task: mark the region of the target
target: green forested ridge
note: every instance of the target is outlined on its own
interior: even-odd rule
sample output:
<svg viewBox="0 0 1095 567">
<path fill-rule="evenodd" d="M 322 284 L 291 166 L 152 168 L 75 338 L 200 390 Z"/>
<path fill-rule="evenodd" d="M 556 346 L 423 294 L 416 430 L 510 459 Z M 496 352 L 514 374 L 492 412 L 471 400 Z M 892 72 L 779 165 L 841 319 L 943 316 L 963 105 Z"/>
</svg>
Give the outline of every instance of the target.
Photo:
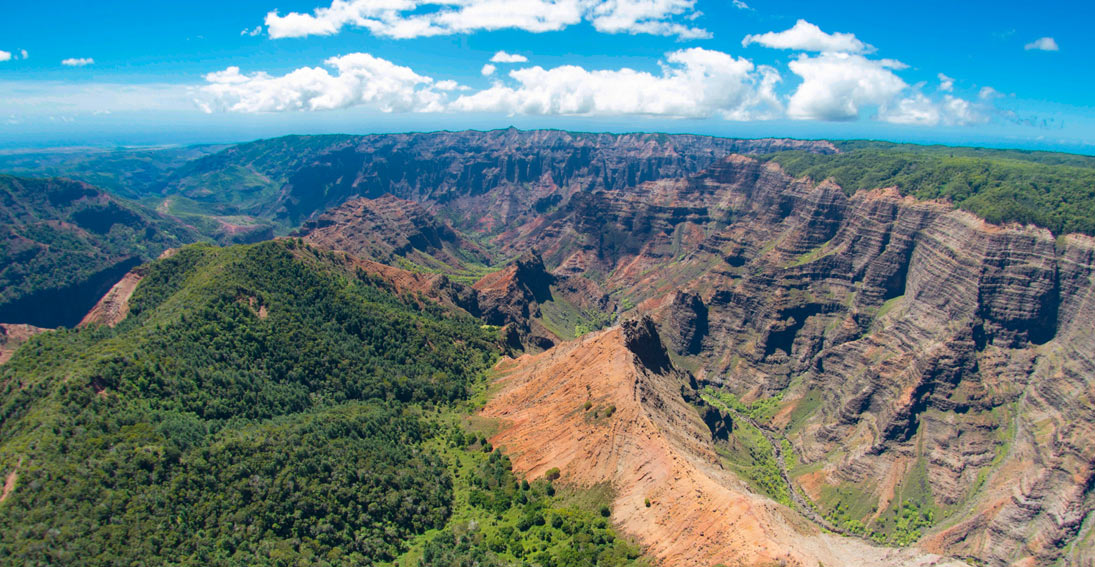
<svg viewBox="0 0 1095 567">
<path fill-rule="evenodd" d="M 126 261 L 135 262 L 156 258 L 164 249 L 199 240 L 197 232 L 179 222 L 109 195 L 94 187 L 63 179 L 25 179 L 0 175 L 0 322 L 27 323 L 48 326 L 76 323 L 56 309 L 60 302 L 77 305 L 81 316 L 106 290 L 97 288 L 85 294 L 79 289 L 100 274 Z M 101 283 L 108 288 L 127 270 L 127 266 Z"/>
<path fill-rule="evenodd" d="M 1057 234 L 1076 232 L 1095 235 L 1095 158 L 1075 155 L 1011 150 L 902 145 L 871 142 L 839 142 L 842 153 L 822 156 L 797 151 L 776 153 L 759 159 L 776 161 L 790 174 L 796 177 L 807 176 L 817 181 L 832 178 L 850 194 L 860 190 L 896 186 L 903 193 L 922 199 L 944 199 L 993 223 L 1020 222 L 1045 227 Z"/>
<path fill-rule="evenodd" d="M 94 327 L 48 333 L 31 339 L 0 371 L 0 478 L 15 474 L 14 490 L 0 504 L 0 564 L 367 565 L 399 559 L 412 542 L 459 532 L 450 519 L 483 507 L 481 500 L 453 499 L 475 475 L 485 479 L 476 490 L 490 495 L 491 513 L 509 517 L 532 509 L 553 509 L 547 487 L 519 495 L 504 457 L 480 451 L 483 445 L 438 420 L 435 411 L 455 412 L 496 355 L 495 338 L 474 319 L 416 298 L 398 296 L 386 283 L 355 268 L 341 255 L 318 251 L 292 240 L 226 248 L 195 244 L 149 266 L 131 301 L 130 316 L 114 328 Z M 614 539 L 610 527 L 594 518 L 574 524 L 589 528 L 588 557 L 622 553 L 625 560 L 637 552 Z M 445 455 L 454 450 L 469 459 L 471 476 Z M 481 540 L 468 553 L 500 554 Z M 570 561 L 558 565 L 595 565 Z"/>
</svg>

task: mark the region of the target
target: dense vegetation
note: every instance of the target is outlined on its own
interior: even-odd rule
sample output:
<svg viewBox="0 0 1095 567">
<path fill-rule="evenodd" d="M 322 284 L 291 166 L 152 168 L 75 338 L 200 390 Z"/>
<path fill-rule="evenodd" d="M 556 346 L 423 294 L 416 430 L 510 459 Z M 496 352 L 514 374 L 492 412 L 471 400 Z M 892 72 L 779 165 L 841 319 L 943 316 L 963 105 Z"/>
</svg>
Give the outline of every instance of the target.
<svg viewBox="0 0 1095 567">
<path fill-rule="evenodd" d="M 27 179 L 0 175 L 0 322 L 29 323 L 41 326 L 73 325 L 116 280 L 135 264 L 154 258 L 167 248 L 198 240 L 199 236 L 193 229 L 134 204 L 110 196 L 96 188 L 74 181 Z M 61 308 L 71 307 L 72 314 Z"/>
<path fill-rule="evenodd" d="M 1095 158 L 1063 154 L 970 148 L 927 147 L 863 142 L 847 142 L 840 144 L 842 154 L 819 155 L 802 152 L 783 152 L 760 158 L 777 162 L 793 176 L 807 176 L 818 181 L 831 178 L 849 193 L 867 189 L 895 186 L 903 193 L 922 199 L 944 199 L 993 223 L 1020 222 L 1045 227 L 1057 234 L 1076 232 L 1095 235 Z"/>
<path fill-rule="evenodd" d="M 553 487 L 517 483 L 503 455 L 483 451 L 485 441 L 465 438 L 461 430 L 439 420 L 437 410 L 453 414 L 496 355 L 495 337 L 477 321 L 417 297 L 403 296 L 341 255 L 317 251 L 291 240 L 228 248 L 194 245 L 150 265 L 131 301 L 130 316 L 115 328 L 95 327 L 49 333 L 32 339 L 0 371 L 0 478 L 13 480 L 0 506 L 0 564 L 367 565 L 398 560 L 416 540 L 428 550 L 443 546 L 445 534 L 467 535 L 452 519 L 478 510 L 492 517 L 551 518 Z M 569 535 L 590 545 L 582 557 L 635 557 L 636 551 L 615 539 L 603 518 L 578 510 Z M 527 541 L 541 532 L 518 526 L 512 534 L 513 550 L 542 550 Z M 499 554 L 489 540 L 466 541 L 468 553 Z M 450 457 L 464 454 L 468 471 Z M 506 550 L 508 559 L 532 556 Z M 470 482 L 475 482 L 476 498 L 467 497 Z M 571 560 L 557 565 L 595 565 Z"/>
<path fill-rule="evenodd" d="M 571 487 L 557 491 L 550 478 L 543 478 L 531 483 L 516 478 L 512 472 L 509 459 L 483 439 L 452 429 L 442 450 L 455 465 L 455 513 L 450 526 L 438 533 L 430 534 L 400 563 L 408 567 L 493 566 L 532 567 L 615 567 L 648 565 L 636 546 L 616 536 L 610 524 L 610 492 L 603 488 L 590 491 L 576 491 Z"/>
</svg>

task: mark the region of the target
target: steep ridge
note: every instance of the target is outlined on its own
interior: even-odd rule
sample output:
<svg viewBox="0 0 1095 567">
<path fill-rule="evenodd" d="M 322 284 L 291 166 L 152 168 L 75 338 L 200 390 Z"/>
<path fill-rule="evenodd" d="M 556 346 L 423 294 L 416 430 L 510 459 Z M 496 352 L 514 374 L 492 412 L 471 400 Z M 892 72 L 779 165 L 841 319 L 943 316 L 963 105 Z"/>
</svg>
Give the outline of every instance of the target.
<svg viewBox="0 0 1095 567">
<path fill-rule="evenodd" d="M 748 405 L 763 402 L 776 407 L 762 424 L 791 443 L 796 457 L 792 474 L 832 523 L 890 543 L 914 543 L 934 527 L 922 544 L 941 552 L 978 558 L 993 566 L 1025 561 L 1047 565 L 1072 549 L 1094 507 L 1095 448 L 1083 441 L 1095 433 L 1095 369 L 1093 354 L 1095 239 L 1074 235 L 1055 239 L 1047 230 L 1026 226 L 994 226 L 943 203 L 916 201 L 888 188 L 848 195 L 835 184 L 792 179 L 777 166 L 731 156 L 704 174 L 687 179 L 649 183 L 634 189 L 587 194 L 503 237 L 515 247 L 541 248 L 556 274 L 593 274 L 611 295 L 654 311 L 679 355 L 696 369 L 699 382 L 731 392 Z M 1075 556 L 1090 562 L 1090 550 L 1079 550 Z"/>
<path fill-rule="evenodd" d="M 159 255 L 164 249 L 200 239 L 197 231 L 177 220 L 114 197 L 99 189 L 81 182 L 64 179 L 27 179 L 0 175 L 0 322 L 30 324 L 43 327 L 74 326 L 104 292 L 134 266 Z"/>
<path fill-rule="evenodd" d="M 442 271 L 451 275 L 470 272 L 472 265 L 490 263 L 488 254 L 427 211 L 419 203 L 385 195 L 375 199 L 353 199 L 304 224 L 296 233 L 307 236 L 310 241 L 319 245 L 389 264 L 405 263 L 426 270 Z"/>
<path fill-rule="evenodd" d="M 586 485 L 610 483 L 615 491 L 613 518 L 620 530 L 637 538 L 652 556 L 668 566 L 744 565 L 931 565 L 952 564 L 941 558 L 915 551 L 880 548 L 855 540 L 825 534 L 776 503 L 750 493 L 739 480 L 721 468 L 711 442 L 711 432 L 683 396 L 693 390 L 688 376 L 673 367 L 650 319 L 640 319 L 563 344 L 541 354 L 503 361 L 498 366 L 497 392 L 482 411 L 483 416 L 500 419 L 500 430 L 490 441 L 510 454 L 516 469 L 536 478 L 558 467 L 562 481 Z"/>
<path fill-rule="evenodd" d="M 439 206 L 452 213 L 458 226 L 493 231 L 537 211 L 544 212 L 577 191 L 630 187 L 646 181 L 694 174 L 730 153 L 760 153 L 796 149 L 831 153 L 836 151 L 832 143 L 778 139 L 741 140 L 687 135 L 643 134 L 585 134 L 551 130 L 521 131 L 512 128 L 504 130 L 346 136 L 292 136 L 240 145 L 193 161 L 178 170 L 158 191 L 163 195 L 175 195 L 203 203 L 226 214 L 250 214 L 293 226 L 357 196 L 376 198 L 385 194 Z"/>
<path fill-rule="evenodd" d="M 375 199 L 354 199 L 310 221 L 294 234 L 316 247 L 345 253 L 368 262 L 370 272 L 381 273 L 398 286 L 462 308 L 489 324 L 503 327 L 504 342 L 514 349 L 542 350 L 580 333 L 581 328 L 594 329 L 603 325 L 615 309 L 613 302 L 588 279 L 548 273 L 539 254 L 532 250 L 527 251 L 501 269 L 493 272 L 485 265 L 491 261 L 486 252 L 415 202 L 388 196 Z"/>
</svg>

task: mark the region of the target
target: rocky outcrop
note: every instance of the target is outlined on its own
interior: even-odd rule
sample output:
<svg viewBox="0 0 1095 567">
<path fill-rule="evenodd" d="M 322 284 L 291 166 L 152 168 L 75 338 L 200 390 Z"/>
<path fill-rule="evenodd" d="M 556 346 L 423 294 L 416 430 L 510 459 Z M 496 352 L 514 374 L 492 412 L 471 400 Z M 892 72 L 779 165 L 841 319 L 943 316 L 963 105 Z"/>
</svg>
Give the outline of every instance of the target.
<svg viewBox="0 0 1095 567">
<path fill-rule="evenodd" d="M 356 256 L 390 264 L 406 261 L 426 269 L 439 270 L 453 274 L 467 272 L 469 263 L 489 263 L 489 256 L 476 245 L 458 234 L 451 226 L 442 222 L 417 203 L 387 195 L 374 199 L 358 198 L 345 203 L 304 224 L 295 234 L 318 246 L 343 251 Z"/>
<path fill-rule="evenodd" d="M 675 292 L 672 297 L 672 301 L 667 310 L 665 330 L 667 334 L 667 340 L 678 354 L 699 355 L 702 351 L 703 341 L 708 332 L 708 316 L 707 307 L 697 295 L 684 292 Z"/>
<path fill-rule="evenodd" d="M 589 485 L 610 483 L 615 493 L 611 516 L 619 529 L 638 540 L 660 564 L 685 567 L 721 564 L 811 566 L 958 565 L 936 556 L 915 550 L 896 550 L 871 546 L 861 541 L 825 534 L 768 499 L 750 493 L 738 479 L 720 467 L 711 445 L 712 432 L 681 394 L 690 387 L 688 377 L 661 359 L 666 353 L 649 319 L 639 319 L 559 346 L 540 354 L 505 360 L 498 364 L 497 394 L 483 410 L 481 415 L 499 420 L 499 431 L 489 442 L 508 452 L 517 471 L 536 478 L 554 467 L 562 472 L 561 482 Z"/>
</svg>

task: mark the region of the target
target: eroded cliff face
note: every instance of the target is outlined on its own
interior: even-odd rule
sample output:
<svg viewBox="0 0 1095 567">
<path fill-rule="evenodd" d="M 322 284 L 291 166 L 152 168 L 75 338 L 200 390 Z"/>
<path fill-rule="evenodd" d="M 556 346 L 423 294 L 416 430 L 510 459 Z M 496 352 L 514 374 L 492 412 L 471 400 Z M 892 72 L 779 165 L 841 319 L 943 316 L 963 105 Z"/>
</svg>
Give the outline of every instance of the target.
<svg viewBox="0 0 1095 567">
<path fill-rule="evenodd" d="M 500 430 L 490 441 L 505 450 L 518 470 L 535 478 L 556 467 L 562 471 L 562 481 L 588 485 L 608 482 L 616 489 L 612 520 L 664 565 L 695 567 L 717 565 L 871 566 L 896 565 L 958 565 L 922 551 L 879 548 L 858 540 L 826 534 L 778 504 L 750 492 L 742 482 L 722 467 L 711 443 L 711 431 L 685 397 L 695 394 L 688 376 L 674 367 L 650 319 L 638 319 L 558 346 L 543 353 L 500 362 L 497 394 L 481 413 L 499 420 Z"/>
<path fill-rule="evenodd" d="M 457 273 L 468 270 L 468 264 L 489 263 L 489 255 L 475 244 L 457 233 L 454 229 L 431 214 L 419 203 L 397 198 L 391 195 L 384 195 L 376 199 L 356 198 L 324 213 L 317 218 L 304 224 L 296 233 L 323 247 L 340 250 L 357 256 L 395 265 L 402 261 L 428 270 L 442 268 L 448 272 Z"/>
<path fill-rule="evenodd" d="M 730 390 L 746 402 L 779 396 L 778 411 L 764 425 L 792 444 L 797 462 L 790 473 L 834 524 L 891 542 L 909 542 L 926 533 L 921 545 L 947 554 L 974 557 L 994 565 L 1028 562 L 1045 565 L 1063 557 L 1091 562 L 1090 528 L 1095 472 L 1095 327 L 1094 240 L 1079 236 L 1056 238 L 1042 228 L 993 226 L 941 203 L 918 202 L 887 188 L 848 196 L 836 185 L 791 179 L 775 166 L 733 156 L 702 175 L 683 180 L 649 183 L 634 190 L 598 192 L 572 199 L 561 213 L 525 225 L 506 238 L 514 246 L 535 245 L 556 261 L 555 273 L 594 273 L 606 290 L 655 312 L 678 356 L 693 361 L 700 383 Z"/>
<path fill-rule="evenodd" d="M 512 129 L 483 132 L 447 132 L 341 137 L 309 147 L 306 153 L 277 161 L 261 171 L 266 178 L 284 180 L 273 203 L 264 205 L 269 213 L 295 224 L 358 195 L 374 199 L 388 193 L 404 199 L 432 203 L 452 214 L 462 228 L 485 227 L 495 230 L 554 208 L 574 193 L 599 189 L 621 189 L 652 180 L 680 177 L 699 172 L 719 159 L 733 153 L 764 153 L 792 149 L 829 153 L 837 151 L 831 143 L 780 139 L 741 140 L 685 135 L 639 134 L 578 134 L 552 130 L 522 131 Z M 212 168 L 224 168 L 223 160 L 235 163 L 231 155 L 206 157 Z M 249 154 L 248 147 L 240 146 L 235 153 Z M 193 169 L 202 170 L 202 160 L 196 161 Z"/>
</svg>

